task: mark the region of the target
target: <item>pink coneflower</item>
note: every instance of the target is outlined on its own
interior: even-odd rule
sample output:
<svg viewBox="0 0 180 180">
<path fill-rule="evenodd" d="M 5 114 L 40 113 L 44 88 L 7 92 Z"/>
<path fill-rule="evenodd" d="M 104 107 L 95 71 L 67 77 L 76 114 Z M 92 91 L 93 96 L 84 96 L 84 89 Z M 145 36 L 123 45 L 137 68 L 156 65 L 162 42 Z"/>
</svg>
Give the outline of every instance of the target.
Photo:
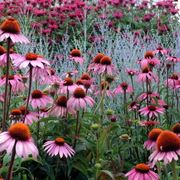
<svg viewBox="0 0 180 180">
<path fill-rule="evenodd" d="M 110 98 L 113 98 L 114 96 L 113 90 L 112 92 L 110 89 L 110 84 L 106 81 L 102 81 L 101 84 L 101 89 L 99 90 L 95 90 L 97 91 L 93 94 L 96 95 L 102 95 L 104 92 L 106 96 Z"/>
<path fill-rule="evenodd" d="M 118 87 L 114 89 L 114 93 L 116 94 L 123 93 L 132 93 L 133 92 L 133 88 L 129 85 L 127 84 L 129 83 L 123 82 L 119 85 L 118 86 Z"/>
<path fill-rule="evenodd" d="M 126 71 L 129 76 L 132 76 L 137 75 L 138 71 L 137 73 L 137 70 L 133 69 L 127 69 Z"/>
<path fill-rule="evenodd" d="M 91 72 L 91 71 L 97 73 L 99 68 L 100 61 L 102 58 L 102 57 L 106 56 L 102 53 L 98 53 L 94 58 L 92 63 L 88 66 L 88 71 Z"/>
<path fill-rule="evenodd" d="M 143 163 L 139 163 L 141 164 L 137 164 L 132 170 L 125 174 L 127 175 L 124 176 L 128 177 L 128 180 L 159 180 L 159 178 L 158 174 L 157 174 L 151 170 L 150 171 L 150 167 L 147 165 Z"/>
<path fill-rule="evenodd" d="M 180 62 L 180 58 L 178 58 L 174 56 L 170 56 L 166 58 L 168 59 L 167 60 L 173 63 L 177 63 Z"/>
<path fill-rule="evenodd" d="M 111 58 L 107 56 L 103 56 L 100 61 L 99 68 L 96 70 L 98 74 L 103 74 L 112 75 L 117 74 L 117 70 L 116 68 L 112 63 L 112 62 Z"/>
<path fill-rule="evenodd" d="M 4 41 L 6 39 L 10 38 L 13 43 L 18 43 L 16 42 L 25 43 L 29 43 L 29 41 L 23 34 L 22 36 L 19 23 L 16 19 L 12 18 L 9 18 L 4 21 L 3 22 L 0 26 L 0 41 Z"/>
<path fill-rule="evenodd" d="M 152 150 L 156 148 L 156 141 L 158 137 L 160 134 L 161 132 L 162 134 L 163 130 L 158 128 L 155 128 L 151 130 L 148 135 L 148 139 L 146 142 L 145 140 L 144 147 L 145 148 L 148 150 L 151 150 L 152 148 Z"/>
<path fill-rule="evenodd" d="M 130 103 L 128 107 L 130 111 L 135 111 L 139 109 L 140 105 L 135 101 L 134 101 Z"/>
<path fill-rule="evenodd" d="M 49 117 L 49 108 L 40 108 L 39 111 L 39 115 L 40 119 L 43 118 Z"/>
<path fill-rule="evenodd" d="M 148 121 L 144 120 L 146 121 L 140 121 L 139 124 L 140 126 L 145 127 L 153 127 L 161 123 L 157 122 L 159 121 L 154 121 L 150 120 Z"/>
<path fill-rule="evenodd" d="M 55 105 L 51 108 L 49 112 L 51 116 L 52 115 L 58 117 L 65 117 L 67 113 L 67 112 L 73 114 L 76 112 L 71 109 L 73 108 L 68 108 L 67 110 L 67 100 L 66 96 L 59 96 L 56 100 Z"/>
<path fill-rule="evenodd" d="M 26 112 L 25 120 L 24 121 L 25 124 L 30 125 L 34 122 L 37 122 L 39 119 L 38 115 L 39 116 L 37 112 L 32 112 L 28 110 L 26 111 L 26 107 L 24 106 L 20 106 L 19 109 L 20 110 L 22 115 L 24 116 Z"/>
<path fill-rule="evenodd" d="M 158 46 L 156 50 L 152 51 L 156 54 L 160 54 L 163 55 L 168 54 L 169 50 L 165 49 L 160 46 Z"/>
<path fill-rule="evenodd" d="M 46 94 L 37 89 L 38 90 L 35 90 L 31 93 L 30 102 L 33 108 L 43 108 L 47 106 L 47 105 L 52 103 L 53 101 L 53 99 Z"/>
<path fill-rule="evenodd" d="M 156 75 L 147 67 L 146 67 L 142 69 L 142 72 L 137 75 L 137 81 L 140 82 L 146 82 L 148 80 L 149 81 L 153 81 L 151 80 L 157 81 L 158 79 Z"/>
<path fill-rule="evenodd" d="M 83 65 L 84 61 L 84 58 L 83 58 L 80 50 L 78 49 L 73 49 L 70 53 L 70 60 L 74 60 L 73 61 L 80 64 L 81 65 Z"/>
<path fill-rule="evenodd" d="M 25 68 L 29 66 L 30 64 L 33 67 L 38 67 L 44 69 L 44 68 L 46 65 L 50 65 L 48 61 L 41 56 L 38 55 L 34 53 L 27 53 L 26 55 L 21 57 L 22 58 L 14 59 L 13 62 L 14 66 L 19 67 L 21 70 L 21 68 Z"/>
<path fill-rule="evenodd" d="M 179 77 L 177 73 L 172 74 L 168 79 L 168 80 L 165 81 L 165 85 L 172 89 L 175 89 L 178 84 Z"/>
<path fill-rule="evenodd" d="M 31 136 L 30 130 L 29 130 L 28 126 L 22 123 L 18 123 L 11 125 L 11 127 L 7 131 L 0 134 L 0 152 L 4 151 L 4 149 L 7 153 L 8 154 L 12 154 L 13 148 L 16 142 L 16 155 L 20 157 L 26 158 L 30 155 L 31 155 L 36 158 L 38 154 L 38 150 L 36 146 L 34 145 L 33 140 Z"/>
<path fill-rule="evenodd" d="M 148 116 L 151 118 L 154 117 L 158 117 L 159 114 L 164 114 L 165 109 L 163 107 L 159 107 L 151 105 L 147 106 L 143 108 L 142 107 L 139 111 L 141 115 Z"/>
<path fill-rule="evenodd" d="M 64 155 L 65 158 L 71 157 L 73 156 L 75 152 L 71 147 L 71 146 L 68 145 L 63 138 L 59 137 L 54 140 L 52 141 L 47 141 L 43 146 L 45 150 L 49 155 L 53 157 L 54 156 L 59 155 L 61 159 Z"/>
<path fill-rule="evenodd" d="M 159 93 L 148 91 L 150 92 L 146 92 L 139 95 L 137 99 L 139 100 L 137 101 L 143 101 L 147 99 L 148 98 L 152 99 L 153 98 L 159 98 L 160 97 Z"/>
<path fill-rule="evenodd" d="M 153 165 L 158 161 L 159 161 L 163 160 L 165 165 L 166 164 L 171 163 L 172 159 L 173 160 L 177 161 L 178 159 L 178 155 L 180 155 L 180 138 L 174 133 L 170 131 L 166 130 L 159 135 L 156 142 L 157 146 L 157 149 L 150 155 L 149 159 L 152 163 Z"/>
<path fill-rule="evenodd" d="M 178 135 L 180 138 L 180 123 L 177 123 L 173 125 L 172 130 L 172 131 Z"/>
<path fill-rule="evenodd" d="M 73 80 L 69 77 L 65 78 L 62 82 L 60 86 L 59 93 L 64 94 L 66 94 L 71 93 L 69 94 L 73 93 L 73 92 L 77 86 L 78 85 L 74 84 Z"/>
<path fill-rule="evenodd" d="M 88 104 L 91 108 L 93 106 L 95 102 L 94 101 L 91 97 L 87 96 L 84 89 L 80 87 L 78 87 L 74 90 L 73 95 L 74 96 L 70 97 L 70 98 L 67 102 L 67 107 L 70 108 L 74 109 L 75 110 L 83 109 L 85 110 Z"/>
<path fill-rule="evenodd" d="M 23 82 L 22 78 L 20 74 L 15 74 L 17 75 L 9 75 L 9 83 L 11 86 L 11 88 L 14 94 L 15 93 L 22 92 L 25 88 L 25 86 Z M 5 76 L 1 76 L 0 81 L 0 86 L 6 85 L 5 84 L 6 80 L 6 76 L 4 75 Z"/>
<path fill-rule="evenodd" d="M 6 66 L 7 60 L 7 55 L 6 51 L 3 53 L 3 47 L 0 47 L 0 66 Z M 15 53 L 13 49 L 10 49 L 10 54 L 9 55 L 11 60 L 14 61 L 12 60 L 22 58 L 22 55 L 21 55 L 17 53 Z M 1 54 L 2 52 L 3 54 Z"/>
</svg>

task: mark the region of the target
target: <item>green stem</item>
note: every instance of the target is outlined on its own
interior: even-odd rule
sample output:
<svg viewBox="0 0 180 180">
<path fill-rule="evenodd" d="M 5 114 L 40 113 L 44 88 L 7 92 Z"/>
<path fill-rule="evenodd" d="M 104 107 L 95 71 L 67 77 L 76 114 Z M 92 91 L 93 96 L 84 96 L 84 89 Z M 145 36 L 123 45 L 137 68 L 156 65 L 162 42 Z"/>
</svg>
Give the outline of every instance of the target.
<svg viewBox="0 0 180 180">
<path fill-rule="evenodd" d="M 6 121 L 7 117 L 6 116 L 7 112 L 8 98 L 8 90 L 9 76 L 10 60 L 9 58 L 10 54 L 10 48 L 11 40 L 9 37 L 7 40 L 7 52 L 6 67 L 6 75 L 5 90 L 5 96 L 3 110 L 2 126 L 2 131 L 5 131 L 6 127 Z"/>
<path fill-rule="evenodd" d="M 78 134 L 79 120 L 79 111 L 77 111 L 76 125 L 75 134 L 75 136 L 73 148 L 77 147 L 76 146 L 77 138 Z"/>
<path fill-rule="evenodd" d="M 171 164 L 172 166 L 172 168 L 173 180 L 178 180 L 178 178 L 176 168 L 176 161 L 174 159 Z"/>
</svg>

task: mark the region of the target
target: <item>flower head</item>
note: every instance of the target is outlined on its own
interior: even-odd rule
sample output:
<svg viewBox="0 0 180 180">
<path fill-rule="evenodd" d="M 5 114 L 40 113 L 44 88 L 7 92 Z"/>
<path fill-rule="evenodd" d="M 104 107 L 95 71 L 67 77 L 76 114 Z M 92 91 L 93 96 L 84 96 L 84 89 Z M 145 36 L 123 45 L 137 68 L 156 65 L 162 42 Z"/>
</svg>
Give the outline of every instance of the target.
<svg viewBox="0 0 180 180">
<path fill-rule="evenodd" d="M 0 41 L 4 41 L 5 39 L 10 38 L 13 43 L 18 43 L 16 42 L 25 43 L 29 43 L 29 41 L 25 36 L 21 34 L 21 31 L 19 22 L 15 19 L 10 17 L 3 21 L 1 25 L 0 26 Z"/>
<path fill-rule="evenodd" d="M 147 165 L 143 163 L 139 163 L 141 164 L 137 164 L 132 170 L 128 172 L 125 176 L 128 177 L 128 180 L 136 180 L 134 179 L 141 180 L 150 180 L 150 179 L 154 180 L 158 180 L 159 178 L 158 174 L 157 174 L 151 170 L 150 171 L 150 167 Z"/>
<path fill-rule="evenodd" d="M 180 123 L 177 123 L 173 125 L 172 130 L 172 131 L 178 135 L 180 138 Z"/>
<path fill-rule="evenodd" d="M 75 151 L 65 142 L 64 138 L 60 137 L 56 138 L 55 140 L 51 141 L 47 141 L 43 146 L 45 150 L 50 156 L 54 156 L 59 155 L 61 159 L 63 156 L 67 158 L 70 157 L 72 157 L 74 155 Z"/>
<path fill-rule="evenodd" d="M 70 60 L 74 60 L 73 61 L 80 64 L 81 66 L 84 62 L 84 58 L 83 58 L 80 50 L 78 49 L 73 49 L 70 53 Z"/>
<path fill-rule="evenodd" d="M 178 159 L 178 155 L 180 155 L 180 138 L 174 133 L 170 131 L 166 130 L 161 133 L 160 134 L 157 139 L 156 143 L 157 145 L 157 149 L 149 156 L 150 161 L 152 161 L 153 165 L 158 161 L 159 161 L 163 160 L 165 164 L 166 164 L 170 163 L 173 159 L 177 161 Z"/>
<path fill-rule="evenodd" d="M 38 153 L 38 150 L 34 144 L 31 135 L 30 131 L 27 125 L 23 123 L 17 123 L 12 125 L 11 125 L 7 132 L 4 132 L 0 134 L 0 150 L 1 152 L 5 150 L 7 151 L 7 154 L 11 154 L 12 152 L 16 141 L 16 154 L 17 156 L 26 158 L 30 155 L 34 156 L 32 157 L 37 157 Z"/>
</svg>

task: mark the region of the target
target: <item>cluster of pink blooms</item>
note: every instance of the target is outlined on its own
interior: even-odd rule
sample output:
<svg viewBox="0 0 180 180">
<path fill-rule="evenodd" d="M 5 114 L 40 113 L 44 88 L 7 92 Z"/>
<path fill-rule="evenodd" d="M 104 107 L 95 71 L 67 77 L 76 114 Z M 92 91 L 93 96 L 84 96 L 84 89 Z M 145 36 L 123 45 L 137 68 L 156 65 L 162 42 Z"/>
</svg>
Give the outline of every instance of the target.
<svg viewBox="0 0 180 180">
<path fill-rule="evenodd" d="M 154 4 L 149 7 L 151 3 L 145 0 L 140 3 L 136 0 L 109 0 L 105 1 L 103 0 L 99 0 L 95 3 L 88 3 L 83 0 L 64 0 L 60 1 L 46 0 L 41 0 L 37 1 L 33 0 L 8 0 L 0 2 L 0 4 L 1 16 L 5 16 L 9 15 L 13 16 L 18 15 L 25 15 L 29 16 L 31 14 L 37 19 L 30 25 L 39 32 L 45 35 L 50 35 L 57 32 L 60 28 L 68 22 L 69 26 L 76 27 L 80 27 L 78 22 L 82 22 L 84 18 L 84 9 L 87 11 L 88 15 L 97 15 L 99 18 L 108 20 L 108 26 L 115 31 L 119 31 L 117 25 L 121 19 L 125 19 L 128 13 L 135 9 L 139 13 L 134 15 L 134 20 L 143 21 L 149 23 L 150 21 L 155 19 L 157 22 L 157 27 L 160 32 L 165 32 L 169 30 L 168 25 L 163 22 L 159 22 L 159 17 L 167 16 L 167 14 L 171 14 L 173 16 L 177 14 L 178 10 L 172 0 L 160 0 Z M 159 14 L 162 9 L 162 14 L 157 17 L 154 9 L 159 7 Z M 121 8 L 121 11 L 118 9 Z"/>
</svg>

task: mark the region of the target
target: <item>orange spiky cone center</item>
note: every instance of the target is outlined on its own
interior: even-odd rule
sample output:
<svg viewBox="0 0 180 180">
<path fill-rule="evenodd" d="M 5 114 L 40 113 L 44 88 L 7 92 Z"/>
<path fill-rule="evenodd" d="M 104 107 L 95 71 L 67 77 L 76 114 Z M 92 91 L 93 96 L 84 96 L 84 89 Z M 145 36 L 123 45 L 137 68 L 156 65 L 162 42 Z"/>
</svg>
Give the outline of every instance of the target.
<svg viewBox="0 0 180 180">
<path fill-rule="evenodd" d="M 72 57 L 81 57 L 81 51 L 77 49 L 73 49 L 70 54 Z"/>
<path fill-rule="evenodd" d="M 27 110 L 26 112 L 26 107 L 24 106 L 20 106 L 19 108 L 21 112 L 22 115 L 26 114 L 25 113 L 25 111 L 28 115 L 29 111 Z"/>
<path fill-rule="evenodd" d="M 163 130 L 158 128 L 155 128 L 151 130 L 148 135 L 148 139 L 154 141 L 156 141 L 158 137 L 160 134 L 161 132 L 162 134 Z"/>
<path fill-rule="evenodd" d="M 80 87 L 77 87 L 74 92 L 73 95 L 75 98 L 84 98 L 86 95 L 85 91 Z"/>
<path fill-rule="evenodd" d="M 146 58 L 153 58 L 154 57 L 154 53 L 151 51 L 147 51 L 144 56 Z"/>
<path fill-rule="evenodd" d="M 65 141 L 64 138 L 59 137 L 55 139 L 55 143 L 60 146 L 64 145 Z"/>
<path fill-rule="evenodd" d="M 135 167 L 135 170 L 141 173 L 148 173 L 150 169 L 149 166 L 143 163 L 139 163 L 141 164 L 137 164 Z"/>
<path fill-rule="evenodd" d="M 58 97 L 56 101 L 56 105 L 59 106 L 66 107 L 67 105 L 67 100 L 66 96 L 61 96 L 59 97 Z"/>
<path fill-rule="evenodd" d="M 6 19 L 0 26 L 0 29 L 5 32 L 7 33 L 18 34 L 20 33 L 20 25 L 18 21 L 16 19 L 12 18 L 10 18 Z"/>
<path fill-rule="evenodd" d="M 36 54 L 34 53 L 27 53 L 25 56 L 26 60 L 28 60 L 33 61 L 38 59 L 36 58 L 40 57 Z"/>
<path fill-rule="evenodd" d="M 84 73 L 81 77 L 80 79 L 85 80 L 90 80 L 91 78 L 89 74 L 88 73 Z"/>
<path fill-rule="evenodd" d="M 65 86 L 69 86 L 73 85 L 73 80 L 69 77 L 68 77 L 64 79 L 64 81 L 63 85 Z"/>
<path fill-rule="evenodd" d="M 157 147 L 159 151 L 164 152 L 176 151 L 180 149 L 180 138 L 174 133 L 170 131 L 166 130 L 167 131 L 163 131 L 158 137 L 156 143 L 157 143 Z"/>
<path fill-rule="evenodd" d="M 101 64 L 104 65 L 111 65 L 112 61 L 110 57 L 106 56 L 103 56 L 100 61 Z"/>
<path fill-rule="evenodd" d="M 42 98 L 43 94 L 40 90 L 34 90 L 31 95 L 32 95 L 33 100 L 34 99 L 37 99 Z"/>
<path fill-rule="evenodd" d="M 179 134 L 180 132 L 180 123 L 176 123 L 172 128 L 172 131 L 175 133 Z"/>
<path fill-rule="evenodd" d="M 11 125 L 11 126 L 8 130 L 9 133 L 11 137 L 17 140 L 24 141 L 26 141 L 30 139 L 31 135 L 29 128 L 26 124 L 22 123 L 18 123 Z"/>
<path fill-rule="evenodd" d="M 99 53 L 94 57 L 93 62 L 99 64 L 101 59 L 102 59 L 103 56 L 104 58 L 104 54 L 103 53 Z"/>
<path fill-rule="evenodd" d="M 11 111 L 11 115 L 16 116 L 20 116 L 22 114 L 20 109 L 16 108 L 18 109 L 14 109 Z"/>
</svg>

